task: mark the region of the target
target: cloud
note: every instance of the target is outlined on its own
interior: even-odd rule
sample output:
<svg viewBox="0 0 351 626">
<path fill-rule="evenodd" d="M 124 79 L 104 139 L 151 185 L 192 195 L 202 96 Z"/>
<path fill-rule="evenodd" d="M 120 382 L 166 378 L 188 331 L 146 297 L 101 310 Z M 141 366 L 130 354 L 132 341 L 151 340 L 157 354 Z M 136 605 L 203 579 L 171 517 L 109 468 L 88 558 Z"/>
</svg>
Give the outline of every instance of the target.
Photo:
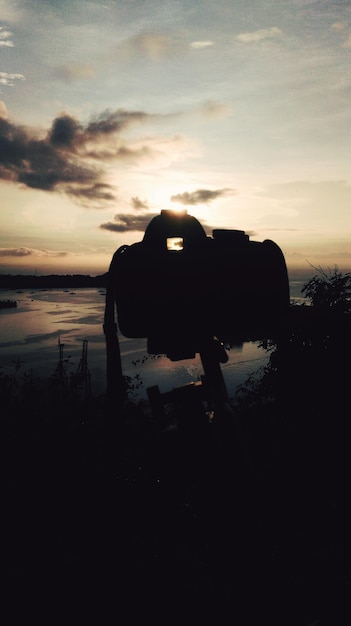
<svg viewBox="0 0 351 626">
<path fill-rule="evenodd" d="M 151 117 L 150 115 L 142 111 L 130 111 L 123 109 L 119 109 L 115 111 L 105 111 L 91 120 L 91 121 L 87 126 L 85 131 L 89 139 L 91 137 L 108 135 L 112 133 L 120 132 L 131 125 L 145 120 Z"/>
<path fill-rule="evenodd" d="M 15 83 L 13 82 L 16 80 L 24 80 L 25 78 L 22 74 L 16 73 L 14 73 L 0 72 L 0 85 L 4 85 L 12 87 Z"/>
<path fill-rule="evenodd" d="M 209 100 L 202 105 L 199 109 L 199 113 L 207 117 L 214 118 L 222 118 L 226 117 L 231 114 L 231 107 L 227 104 L 222 103 Z"/>
<path fill-rule="evenodd" d="M 101 51 L 95 58 L 89 60 L 89 62 L 70 62 L 57 65 L 54 69 L 54 73 L 57 78 L 65 82 L 70 83 L 76 80 L 90 80 L 99 75 L 104 67 L 107 72 L 115 71 L 116 63 L 121 67 L 128 66 L 130 63 L 139 65 L 141 60 L 153 64 L 176 57 L 185 53 L 186 45 L 181 37 L 175 38 L 166 33 L 143 30 L 116 43 L 116 37 L 114 37 L 114 43 L 110 49 L 106 52 Z M 107 68 L 111 66 L 112 70 Z M 96 43 L 96 51 L 98 47 Z"/>
<path fill-rule="evenodd" d="M 90 64 L 83 64 L 73 63 L 60 66 L 56 68 L 55 73 L 56 77 L 66 82 L 70 83 L 76 80 L 90 80 L 96 76 L 96 70 L 94 66 Z"/>
<path fill-rule="evenodd" d="M 169 136 L 158 133 L 136 134 L 127 134 L 130 129 L 150 123 L 162 124 L 167 119 L 194 115 L 194 110 L 186 113 L 176 113 L 164 115 L 150 114 L 140 110 L 128 110 L 124 109 L 106 110 L 84 123 L 66 112 L 59 114 L 45 133 L 34 128 L 20 126 L 9 118 L 5 107 L 0 100 L 0 179 L 19 186 L 23 189 L 35 189 L 47 192 L 64 193 L 78 204 L 96 209 L 105 208 L 116 202 L 116 186 L 111 184 L 111 168 L 123 165 L 137 165 L 146 161 L 150 165 L 168 164 L 180 158 L 184 153 L 191 154 L 193 149 L 187 138 L 179 134 Z M 214 190 L 199 190 L 190 194 L 182 194 L 172 200 L 188 204 L 203 202 L 209 202 L 215 198 L 234 191 L 228 189 Z M 226 113 L 228 108 L 218 103 L 208 101 L 201 109 L 195 108 L 195 114 L 218 117 Z M 133 198 L 134 208 L 147 209 L 147 204 L 141 204 L 140 198 Z"/>
<path fill-rule="evenodd" d="M 5 102 L 0 100 L 0 118 L 7 119 L 8 117 L 8 113 L 6 105 L 7 104 L 3 103 Z"/>
<path fill-rule="evenodd" d="M 107 163 L 112 161 L 124 163 L 136 162 L 146 157 L 150 159 L 159 158 L 163 143 L 166 153 L 170 151 L 163 138 L 151 138 L 128 140 L 122 134 L 132 125 L 140 123 L 153 117 L 142 111 L 129 111 L 122 109 L 104 112 L 93 118 L 85 125 L 67 113 L 63 113 L 54 119 L 50 128 L 44 137 L 34 130 L 22 127 L 10 121 L 5 108 L 0 106 L 0 179 L 20 185 L 25 188 L 38 189 L 49 192 L 62 192 L 75 199 L 78 203 L 95 208 L 106 207 L 111 201 L 116 202 L 115 188 L 107 182 Z"/>
<path fill-rule="evenodd" d="M 272 28 L 262 29 L 256 31 L 241 33 L 234 38 L 240 43 L 249 43 L 262 41 L 262 40 L 275 38 L 282 35 L 282 31 L 276 27 L 270 27 Z"/>
<path fill-rule="evenodd" d="M 43 250 L 24 247 L 19 247 L 17 248 L 0 248 L 0 257 L 26 257 L 30 256 L 41 257 L 51 257 L 60 258 L 64 257 L 68 255 L 68 253 L 64 251 L 59 251 Z"/>
<path fill-rule="evenodd" d="M 69 148 L 76 152 L 82 147 L 85 153 L 89 153 L 89 143 L 94 142 L 93 147 L 90 151 L 96 157 L 99 145 L 104 142 L 108 138 L 120 133 L 133 124 L 140 122 L 151 116 L 141 111 L 128 111 L 123 109 L 119 109 L 115 111 L 106 110 L 99 115 L 92 118 L 85 127 L 74 118 L 67 114 L 62 114 L 53 121 L 52 126 L 48 134 L 48 138 L 50 143 L 55 146 Z M 120 146 L 114 151 L 118 153 Z"/>
<path fill-rule="evenodd" d="M 100 172 L 94 167 L 77 156 L 74 143 L 74 132 L 72 123 L 70 137 L 66 127 L 66 133 L 62 130 L 61 135 L 55 132 L 56 120 L 48 136 L 43 139 L 39 139 L 23 128 L 14 124 L 6 119 L 0 117 L 0 178 L 7 181 L 18 183 L 26 187 L 50 191 L 65 191 L 75 185 L 83 191 L 90 185 L 100 182 Z"/>
<path fill-rule="evenodd" d="M 74 186 L 67 186 L 65 190 L 66 194 L 79 201 L 80 204 L 84 206 L 96 208 L 102 208 L 105 204 L 116 201 L 116 197 L 112 190 L 112 186 L 107 184 L 97 182 L 92 185 L 89 184 L 85 186 L 81 184 Z"/>
<path fill-rule="evenodd" d="M 140 200 L 137 196 L 133 197 L 132 196 L 131 203 L 133 208 L 138 210 L 141 209 L 148 209 L 148 203 L 145 201 Z"/>
<path fill-rule="evenodd" d="M 109 222 L 101 224 L 100 227 L 101 229 L 120 233 L 132 231 L 144 232 L 149 222 L 158 214 L 144 213 L 139 215 L 129 214 L 117 214 L 114 218 L 115 222 Z"/>
<path fill-rule="evenodd" d="M 168 35 L 166 35 L 160 32 L 142 31 L 129 39 L 116 49 L 118 54 L 125 54 L 129 57 L 148 59 L 153 62 L 157 62 L 166 58 L 170 58 L 179 53 L 182 52 L 184 47 L 181 41 Z"/>
<path fill-rule="evenodd" d="M 32 252 L 29 248 L 25 248 L 22 247 L 18 248 L 0 248 L 0 257 L 24 257 L 29 256 L 33 253 Z"/>
<path fill-rule="evenodd" d="M 153 60 L 158 60 L 170 55 L 173 51 L 175 43 L 170 37 L 161 34 L 153 33 L 141 33 L 134 38 L 133 43 L 136 49 L 142 54 Z"/>
<path fill-rule="evenodd" d="M 48 135 L 49 141 L 52 145 L 59 147 L 71 147 L 75 141 L 76 138 L 81 129 L 81 127 L 77 121 L 77 120 L 68 115 L 62 115 L 54 120 L 54 121 Z"/>
<path fill-rule="evenodd" d="M 215 42 L 207 40 L 209 41 L 194 41 L 190 43 L 190 47 L 196 49 L 202 49 L 213 46 Z"/>
<path fill-rule="evenodd" d="M 235 193 L 235 191 L 227 188 L 216 190 L 201 189 L 191 192 L 186 192 L 171 196 L 171 201 L 180 203 L 184 205 L 188 205 L 207 204 L 220 197 L 230 195 Z"/>
<path fill-rule="evenodd" d="M 138 215 L 132 214 L 116 214 L 114 217 L 114 221 L 107 222 L 100 225 L 100 229 L 118 233 L 133 232 L 140 232 L 144 233 L 146 228 L 154 217 L 161 215 L 159 213 L 142 212 L 144 213 Z M 205 220 L 201 220 L 201 224 L 208 236 L 210 236 L 214 228 L 218 228 L 208 224 Z M 247 231 L 248 235 L 253 233 Z"/>
<path fill-rule="evenodd" d="M 8 31 L 4 27 L 0 26 L 0 47 L 14 47 L 14 43 L 13 42 L 10 38 L 12 37 L 12 32 Z"/>
</svg>

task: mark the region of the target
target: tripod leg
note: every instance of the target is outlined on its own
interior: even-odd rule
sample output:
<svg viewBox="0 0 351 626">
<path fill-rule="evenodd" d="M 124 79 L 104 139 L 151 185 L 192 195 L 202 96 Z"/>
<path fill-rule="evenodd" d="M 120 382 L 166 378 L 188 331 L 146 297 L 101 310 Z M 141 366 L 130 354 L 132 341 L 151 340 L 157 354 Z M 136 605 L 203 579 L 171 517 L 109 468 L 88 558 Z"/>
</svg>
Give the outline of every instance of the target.
<svg viewBox="0 0 351 626">
<path fill-rule="evenodd" d="M 220 367 L 218 344 L 216 340 L 212 338 L 200 353 L 201 360 L 204 371 L 207 387 L 213 400 L 215 411 L 221 411 L 221 407 L 224 408 L 224 406 L 228 404 L 229 398 L 221 367 Z"/>
<path fill-rule="evenodd" d="M 217 340 L 214 339 L 208 343 L 200 353 L 200 355 L 205 375 L 206 387 L 213 402 L 214 408 L 214 417 L 221 444 L 219 445 L 226 447 L 231 444 L 232 439 L 231 434 L 236 433 L 236 437 L 241 454 L 240 455 L 244 460 L 244 465 L 252 470 L 246 443 L 238 418 L 229 403 L 229 397 L 218 356 L 220 355 Z"/>
</svg>

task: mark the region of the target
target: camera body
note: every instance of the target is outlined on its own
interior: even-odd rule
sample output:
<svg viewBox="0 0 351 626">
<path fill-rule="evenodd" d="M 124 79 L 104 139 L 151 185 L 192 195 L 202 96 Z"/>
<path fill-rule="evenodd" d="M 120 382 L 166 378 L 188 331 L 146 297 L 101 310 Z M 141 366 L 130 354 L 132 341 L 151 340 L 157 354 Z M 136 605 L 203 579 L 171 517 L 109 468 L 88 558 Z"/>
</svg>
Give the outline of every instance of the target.
<svg viewBox="0 0 351 626">
<path fill-rule="evenodd" d="M 131 338 L 148 338 L 148 353 L 153 354 L 166 354 L 173 360 L 193 357 L 210 337 L 214 336 L 224 343 L 233 344 L 274 337 L 287 312 L 289 305 L 289 285 L 286 264 L 280 248 L 273 241 L 267 240 L 261 242 L 251 241 L 245 231 L 220 229 L 213 230 L 212 237 L 207 236 L 200 222 L 186 212 L 161 211 L 160 215 L 153 218 L 147 227 L 142 241 L 122 248 L 116 254 L 114 289 L 119 329 L 124 336 Z"/>
</svg>

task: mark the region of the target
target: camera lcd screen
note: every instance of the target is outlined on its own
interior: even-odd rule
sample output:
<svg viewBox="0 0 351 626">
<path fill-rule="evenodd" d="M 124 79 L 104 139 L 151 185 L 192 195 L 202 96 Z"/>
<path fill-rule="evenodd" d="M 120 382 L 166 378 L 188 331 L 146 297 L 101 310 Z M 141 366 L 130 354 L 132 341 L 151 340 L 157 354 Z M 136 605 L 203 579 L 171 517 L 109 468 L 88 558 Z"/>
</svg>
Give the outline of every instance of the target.
<svg viewBox="0 0 351 626">
<path fill-rule="evenodd" d="M 167 250 L 172 251 L 179 251 L 183 250 L 183 238 L 181 237 L 170 237 L 172 238 L 167 238 Z"/>
</svg>

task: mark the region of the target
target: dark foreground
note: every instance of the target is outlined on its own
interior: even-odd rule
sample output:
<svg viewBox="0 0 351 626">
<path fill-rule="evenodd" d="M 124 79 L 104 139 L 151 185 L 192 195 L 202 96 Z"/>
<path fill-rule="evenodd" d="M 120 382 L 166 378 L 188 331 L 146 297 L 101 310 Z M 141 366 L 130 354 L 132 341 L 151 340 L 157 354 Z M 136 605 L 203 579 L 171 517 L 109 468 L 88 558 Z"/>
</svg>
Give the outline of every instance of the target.
<svg viewBox="0 0 351 626">
<path fill-rule="evenodd" d="M 43 617 L 48 624 L 63 618 L 68 623 L 89 618 L 92 623 L 135 623 L 140 620 L 185 623 L 216 619 L 216 623 L 315 626 L 350 624 L 351 561 L 350 514 L 350 445 L 347 410 L 340 401 L 324 401 L 298 407 L 292 397 L 289 402 L 276 401 L 242 409 L 238 417 L 245 446 L 241 445 L 234 417 L 210 424 L 193 408 L 178 415 L 178 429 L 173 421 L 159 425 L 143 407 L 128 407 L 119 426 L 107 426 L 104 421 L 103 404 L 80 406 L 80 414 L 61 416 L 61 420 L 21 415 L 2 422 L 2 592 L 14 619 L 20 611 L 28 620 Z"/>
</svg>

